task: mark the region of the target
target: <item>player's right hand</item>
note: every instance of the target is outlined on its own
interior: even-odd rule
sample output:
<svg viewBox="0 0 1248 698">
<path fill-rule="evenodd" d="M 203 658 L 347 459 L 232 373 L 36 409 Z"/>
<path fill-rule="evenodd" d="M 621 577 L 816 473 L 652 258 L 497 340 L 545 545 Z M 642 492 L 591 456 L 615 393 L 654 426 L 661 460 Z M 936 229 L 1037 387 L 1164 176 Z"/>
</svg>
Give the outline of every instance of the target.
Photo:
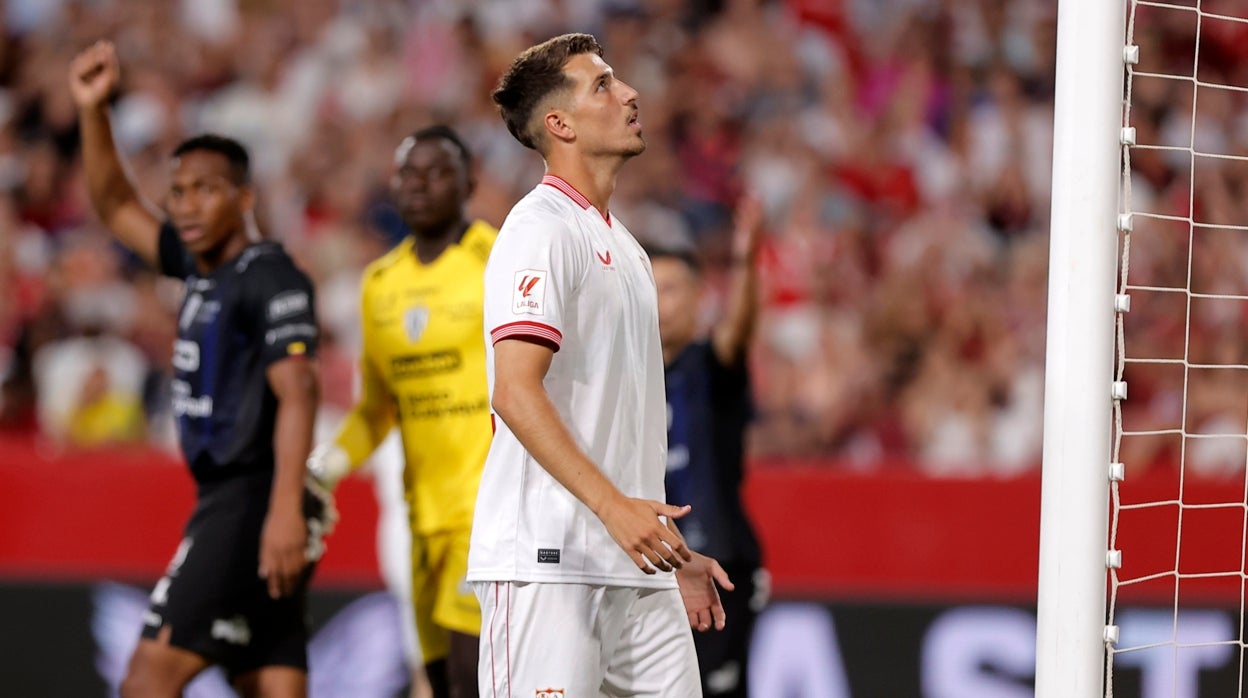
<svg viewBox="0 0 1248 698">
<path fill-rule="evenodd" d="M 69 83 L 71 94 L 75 103 L 79 109 L 89 109 L 96 108 L 105 103 L 117 88 L 120 80 L 120 69 L 114 45 L 108 41 L 101 40 L 77 54 L 70 64 Z"/>
<path fill-rule="evenodd" d="M 600 517 L 613 539 L 629 556 L 642 572 L 653 575 L 658 571 L 670 572 L 692 559 L 692 555 L 681 535 L 667 526 L 659 517 L 664 516 L 674 519 L 682 517 L 690 511 L 690 506 L 679 507 L 656 501 L 622 497 L 602 509 Z"/>
<path fill-rule="evenodd" d="M 294 593 L 307 563 L 308 539 L 307 525 L 301 511 L 296 508 L 287 507 L 282 509 L 270 508 L 263 525 L 260 539 L 259 576 L 265 580 L 271 598 L 277 599 Z"/>
</svg>

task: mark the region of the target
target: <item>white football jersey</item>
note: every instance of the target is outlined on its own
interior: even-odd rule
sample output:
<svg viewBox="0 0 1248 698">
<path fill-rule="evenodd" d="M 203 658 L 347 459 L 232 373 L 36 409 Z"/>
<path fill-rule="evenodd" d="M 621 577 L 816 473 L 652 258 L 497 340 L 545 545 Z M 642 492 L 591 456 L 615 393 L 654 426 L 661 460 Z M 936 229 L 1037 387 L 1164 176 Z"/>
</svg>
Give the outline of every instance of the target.
<svg viewBox="0 0 1248 698">
<path fill-rule="evenodd" d="M 649 261 L 641 247 L 620 221 L 605 217 L 563 179 L 547 174 L 541 184 L 515 205 L 500 230 L 485 271 L 486 364 L 491 397 L 495 386 L 494 343 L 513 336 L 544 343 L 556 349 L 544 387 L 579 447 L 626 496 L 665 501 L 666 419 L 663 368 L 657 318 L 657 293 Z M 495 419 L 496 430 L 485 465 L 476 505 L 469 557 L 468 580 L 571 583 L 658 588 L 676 587 L 672 573 L 644 574 L 613 540 L 600 520 L 532 458 L 501 419 Z"/>
</svg>

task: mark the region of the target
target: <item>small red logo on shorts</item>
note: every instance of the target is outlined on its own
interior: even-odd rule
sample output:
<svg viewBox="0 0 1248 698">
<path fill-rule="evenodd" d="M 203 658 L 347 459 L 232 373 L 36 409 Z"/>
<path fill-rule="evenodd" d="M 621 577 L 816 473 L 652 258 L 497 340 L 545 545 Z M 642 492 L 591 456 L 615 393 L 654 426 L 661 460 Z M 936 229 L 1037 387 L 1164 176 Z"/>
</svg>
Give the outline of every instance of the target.
<svg viewBox="0 0 1248 698">
<path fill-rule="evenodd" d="M 609 250 L 604 255 L 595 251 L 596 254 L 602 263 L 607 266 L 610 266 L 611 262 L 611 254 Z"/>
<path fill-rule="evenodd" d="M 537 689 L 535 693 L 535 698 L 560 698 L 565 696 L 565 689 L 557 689 L 549 688 L 547 689 Z"/>
</svg>

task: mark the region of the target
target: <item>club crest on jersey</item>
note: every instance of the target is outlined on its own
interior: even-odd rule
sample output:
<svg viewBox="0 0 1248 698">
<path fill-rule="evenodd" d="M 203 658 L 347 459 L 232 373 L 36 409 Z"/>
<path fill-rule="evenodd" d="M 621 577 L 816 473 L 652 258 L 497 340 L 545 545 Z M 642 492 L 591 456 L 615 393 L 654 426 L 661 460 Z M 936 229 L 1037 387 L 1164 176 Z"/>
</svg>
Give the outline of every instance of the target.
<svg viewBox="0 0 1248 698">
<path fill-rule="evenodd" d="M 544 295 L 546 286 L 547 272 L 543 270 L 524 269 L 516 272 L 514 277 L 513 314 L 524 314 L 540 316 L 544 314 Z"/>
<path fill-rule="evenodd" d="M 430 315 L 429 309 L 425 306 L 413 306 L 406 310 L 403 317 L 403 327 L 410 341 L 414 343 L 418 341 L 423 334 L 427 326 Z"/>
<path fill-rule="evenodd" d="M 535 698 L 565 698 L 565 689 L 560 689 L 548 688 L 546 689 L 537 689 L 535 692 Z"/>
</svg>

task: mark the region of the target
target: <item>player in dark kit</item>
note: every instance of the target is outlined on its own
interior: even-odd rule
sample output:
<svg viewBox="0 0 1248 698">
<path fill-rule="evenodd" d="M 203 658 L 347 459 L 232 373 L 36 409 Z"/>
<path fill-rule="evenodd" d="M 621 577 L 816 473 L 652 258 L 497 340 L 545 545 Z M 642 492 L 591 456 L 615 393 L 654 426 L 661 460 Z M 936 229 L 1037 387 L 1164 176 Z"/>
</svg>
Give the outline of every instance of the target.
<svg viewBox="0 0 1248 698">
<path fill-rule="evenodd" d="M 182 449 L 198 488 L 198 501 L 173 560 L 152 593 L 142 633 L 121 688 L 122 696 L 177 696 L 194 676 L 211 664 L 222 664 L 243 696 L 303 696 L 307 693 L 305 590 L 331 508 L 305 490 L 305 462 L 311 448 L 319 385 L 312 360 L 318 339 L 311 284 L 277 243 L 253 241 L 249 216 L 255 200 L 249 181 L 247 152 L 237 142 L 216 136 L 200 136 L 184 142 L 174 151 L 166 221 L 134 190 L 114 145 L 106 103 L 120 81 L 114 46 L 102 41 L 79 54 L 70 65 L 70 88 L 79 112 L 85 178 L 96 213 L 117 239 L 164 274 L 186 280 L 174 352 L 173 409 L 178 421 Z"/>
<path fill-rule="evenodd" d="M 746 358 L 757 314 L 755 256 L 762 225 L 762 210 L 755 200 L 745 200 L 739 208 L 733 247 L 733 276 L 723 318 L 706 337 L 698 337 L 699 264 L 691 248 L 648 246 L 659 299 L 659 318 L 668 408 L 668 460 L 665 484 L 669 501 L 688 502 L 693 508 L 679 523 L 688 545 L 718 559 L 736 583 L 735 589 L 720 592 L 725 611 L 732 620 L 721 633 L 697 633 L 694 637 L 705 696 L 748 696 L 748 651 L 755 620 L 769 592 L 757 538 L 741 504 L 739 493 L 743 476 L 743 441 L 751 406 Z"/>
</svg>

